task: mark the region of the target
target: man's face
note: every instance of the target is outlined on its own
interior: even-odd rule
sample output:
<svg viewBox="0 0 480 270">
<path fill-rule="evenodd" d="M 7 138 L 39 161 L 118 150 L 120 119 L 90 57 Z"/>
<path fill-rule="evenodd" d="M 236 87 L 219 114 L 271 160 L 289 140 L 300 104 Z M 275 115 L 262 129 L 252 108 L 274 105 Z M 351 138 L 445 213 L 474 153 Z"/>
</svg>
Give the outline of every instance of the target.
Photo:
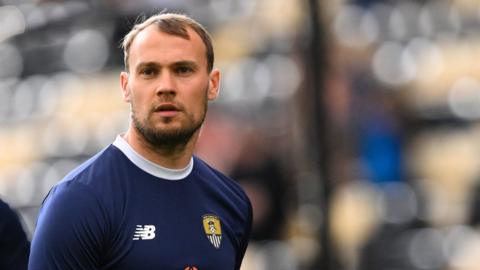
<svg viewBox="0 0 480 270">
<path fill-rule="evenodd" d="M 219 70 L 214 70 L 209 73 L 207 69 L 206 48 L 201 39 L 194 31 L 188 29 L 190 40 L 161 32 L 156 25 L 150 25 L 138 34 L 130 46 L 129 67 L 128 73 L 122 71 L 121 78 L 124 100 L 131 104 L 133 126 L 152 146 L 174 146 L 187 143 L 191 137 L 201 126 L 206 113 L 208 100 L 213 100 L 218 96 Z"/>
</svg>

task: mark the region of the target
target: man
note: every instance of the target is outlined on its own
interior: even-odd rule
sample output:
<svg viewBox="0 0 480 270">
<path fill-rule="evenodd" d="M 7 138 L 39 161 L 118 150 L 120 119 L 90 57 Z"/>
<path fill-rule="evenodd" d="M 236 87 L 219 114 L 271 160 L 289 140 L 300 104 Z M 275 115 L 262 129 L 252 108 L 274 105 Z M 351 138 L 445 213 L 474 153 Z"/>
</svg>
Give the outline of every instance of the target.
<svg viewBox="0 0 480 270">
<path fill-rule="evenodd" d="M 16 213 L 4 201 L 0 200 L 0 270 L 22 270 L 27 269 L 28 258 L 30 245 L 19 219 Z"/>
<path fill-rule="evenodd" d="M 123 43 L 126 71 L 121 73 L 120 78 L 124 99 L 131 106 L 131 119 L 129 128 L 125 134 L 119 135 L 113 143 L 69 174 L 51 190 L 42 207 L 33 239 L 29 265 L 30 270 L 57 269 L 143 269 L 181 270 L 185 269 L 214 270 L 239 269 L 247 246 L 252 219 L 250 201 L 238 185 L 192 154 L 207 110 L 207 102 L 213 100 L 218 96 L 220 75 L 218 70 L 213 68 L 214 57 L 210 37 L 201 25 L 186 16 L 165 13 L 156 15 L 137 25 L 126 36 Z M 215 227 L 214 233 L 209 230 L 210 223 Z"/>
</svg>

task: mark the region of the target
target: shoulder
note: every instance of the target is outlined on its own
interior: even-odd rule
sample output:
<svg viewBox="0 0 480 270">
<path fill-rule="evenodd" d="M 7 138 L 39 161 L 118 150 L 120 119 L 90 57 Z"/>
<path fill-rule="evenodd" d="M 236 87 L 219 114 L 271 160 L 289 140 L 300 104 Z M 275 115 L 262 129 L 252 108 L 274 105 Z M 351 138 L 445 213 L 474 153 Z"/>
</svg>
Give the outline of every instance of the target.
<svg viewBox="0 0 480 270">
<path fill-rule="evenodd" d="M 218 195 L 217 200 L 222 202 L 234 213 L 237 218 L 240 218 L 239 222 L 246 225 L 246 227 L 250 227 L 252 222 L 253 215 L 252 210 L 252 206 L 249 198 L 242 187 L 237 182 L 209 165 L 198 157 L 194 157 L 195 166 L 193 170 L 205 180 L 201 182 L 210 187 Z"/>
<path fill-rule="evenodd" d="M 95 223 L 98 221 L 107 222 L 107 212 L 105 208 L 105 204 L 101 202 L 101 195 L 91 186 L 78 181 L 66 181 L 58 184 L 52 188 L 41 206 L 37 222 L 38 226 L 46 222 L 51 225 L 55 225 L 57 230 L 70 225 L 78 223 L 90 222 Z"/>
<path fill-rule="evenodd" d="M 54 213 L 60 217 L 84 216 L 88 213 L 100 213 L 105 211 L 105 206 L 106 196 L 110 195 L 113 193 L 104 191 L 112 185 L 111 181 L 116 178 L 110 174 L 115 171 L 115 164 L 119 158 L 119 154 L 115 152 L 115 148 L 111 145 L 77 167 L 68 174 L 50 190 L 43 203 L 40 214 L 47 215 Z"/>
<path fill-rule="evenodd" d="M 115 230 L 115 222 L 119 216 L 116 209 L 123 201 L 120 194 L 123 187 L 119 183 L 125 178 L 125 174 L 122 170 L 125 158 L 118 149 L 110 145 L 66 175 L 61 181 L 52 188 L 42 204 L 37 220 L 37 225 L 32 241 L 32 251 L 30 257 L 30 262 L 35 269 L 92 269 L 99 264 L 104 247 L 110 240 Z"/>
<path fill-rule="evenodd" d="M 220 186 L 219 187 L 225 190 L 228 190 L 233 193 L 241 200 L 249 203 L 248 197 L 241 186 L 235 181 L 221 172 L 207 164 L 206 162 L 197 157 L 194 157 L 195 167 L 198 173 L 208 177 L 211 179 L 213 178 Z"/>
<path fill-rule="evenodd" d="M 58 184 L 52 189 L 41 207 L 38 217 L 35 231 L 33 236 L 29 263 L 32 269 L 97 269 L 92 266 L 98 264 L 98 257 L 105 242 L 105 233 L 110 231 L 111 223 L 107 217 L 108 213 L 101 202 L 101 198 L 92 187 L 81 182 L 75 181 L 66 181 Z"/>
<path fill-rule="evenodd" d="M 123 157 L 121 153 L 117 148 L 112 145 L 110 145 L 86 161 L 81 164 L 64 177 L 59 183 L 62 184 L 70 181 L 79 182 L 84 184 L 89 185 L 93 184 L 92 180 L 101 176 L 104 176 L 110 172 L 115 171 L 117 164 Z"/>
<path fill-rule="evenodd" d="M 55 248 L 64 248 L 74 242 L 77 249 L 77 241 L 87 242 L 87 239 L 93 239 L 97 243 L 101 243 L 102 234 L 111 224 L 105 204 L 101 193 L 92 185 L 85 181 L 88 170 L 83 169 L 76 173 L 72 172 L 72 176 L 67 177 L 52 188 L 44 200 L 39 212 L 36 228 L 32 242 L 32 250 L 49 250 L 57 252 L 63 252 Z"/>
</svg>

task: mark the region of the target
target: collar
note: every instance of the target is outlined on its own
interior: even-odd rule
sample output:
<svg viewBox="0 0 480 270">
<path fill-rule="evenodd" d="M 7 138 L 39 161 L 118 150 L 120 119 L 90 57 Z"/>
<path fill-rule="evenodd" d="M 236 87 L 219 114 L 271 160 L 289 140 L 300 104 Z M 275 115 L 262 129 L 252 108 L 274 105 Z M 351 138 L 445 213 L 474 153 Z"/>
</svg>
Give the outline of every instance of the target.
<svg viewBox="0 0 480 270">
<path fill-rule="evenodd" d="M 154 163 L 142 156 L 134 150 L 122 136 L 118 135 L 113 143 L 113 145 L 126 155 L 128 159 L 138 167 L 144 171 L 156 177 L 168 180 L 180 180 L 185 178 L 192 172 L 194 162 L 192 157 L 189 163 L 185 168 L 179 169 L 172 169 L 164 167 Z"/>
</svg>

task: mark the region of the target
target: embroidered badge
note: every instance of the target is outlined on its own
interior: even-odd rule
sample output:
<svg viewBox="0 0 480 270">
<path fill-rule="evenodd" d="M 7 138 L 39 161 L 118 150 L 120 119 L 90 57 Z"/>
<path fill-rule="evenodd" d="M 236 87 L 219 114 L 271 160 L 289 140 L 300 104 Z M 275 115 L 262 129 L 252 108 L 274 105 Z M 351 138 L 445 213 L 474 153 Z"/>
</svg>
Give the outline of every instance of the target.
<svg viewBox="0 0 480 270">
<path fill-rule="evenodd" d="M 219 217 L 211 214 L 207 214 L 203 216 L 203 226 L 207 237 L 214 247 L 218 249 L 219 248 L 221 244 L 222 236 L 221 225 Z"/>
</svg>

